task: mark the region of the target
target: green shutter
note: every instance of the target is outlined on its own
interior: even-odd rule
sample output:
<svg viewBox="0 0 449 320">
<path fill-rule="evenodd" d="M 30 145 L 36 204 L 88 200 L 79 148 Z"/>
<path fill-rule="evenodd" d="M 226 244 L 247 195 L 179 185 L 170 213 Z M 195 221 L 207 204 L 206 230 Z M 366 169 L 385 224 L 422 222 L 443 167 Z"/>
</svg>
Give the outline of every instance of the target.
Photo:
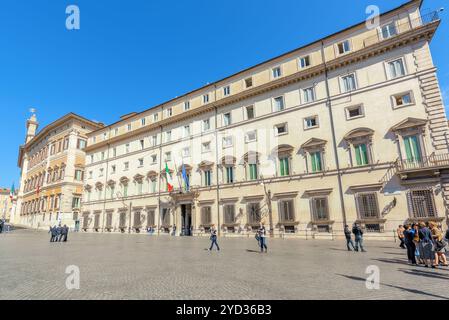
<svg viewBox="0 0 449 320">
<path fill-rule="evenodd" d="M 367 165 L 369 162 L 368 158 L 367 145 L 365 144 L 360 144 L 355 147 L 356 162 L 358 166 Z"/>
<path fill-rule="evenodd" d="M 316 152 L 311 154 L 312 167 L 312 171 L 313 173 L 320 172 L 322 171 L 321 154 L 320 152 Z"/>
<path fill-rule="evenodd" d="M 255 164 L 250 164 L 249 166 L 250 176 L 250 180 L 257 180 L 257 165 Z"/>
<path fill-rule="evenodd" d="M 283 176 L 285 175 L 284 168 L 284 162 L 283 160 L 285 159 L 280 159 L 280 175 Z"/>
<path fill-rule="evenodd" d="M 419 143 L 418 138 L 416 135 L 414 136 L 405 137 L 404 140 L 407 161 L 412 162 L 417 161 L 421 161 L 421 152 Z"/>
</svg>

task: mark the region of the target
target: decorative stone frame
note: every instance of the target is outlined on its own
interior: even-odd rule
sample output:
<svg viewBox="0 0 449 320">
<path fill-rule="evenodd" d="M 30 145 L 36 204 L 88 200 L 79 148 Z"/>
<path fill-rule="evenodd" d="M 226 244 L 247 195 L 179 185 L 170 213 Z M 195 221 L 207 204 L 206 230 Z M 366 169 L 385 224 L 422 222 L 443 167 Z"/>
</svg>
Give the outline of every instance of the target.
<svg viewBox="0 0 449 320">
<path fill-rule="evenodd" d="M 288 157 L 289 161 L 289 172 L 291 176 L 293 167 L 292 165 L 293 157 L 294 147 L 290 145 L 286 144 L 282 144 L 272 150 L 271 154 L 271 158 L 275 160 L 276 176 L 280 178 L 280 167 L 279 163 L 281 158 L 283 158 Z"/>
<path fill-rule="evenodd" d="M 333 226 L 335 221 L 331 219 L 331 208 L 329 204 L 329 197 L 333 190 L 332 188 L 327 188 L 325 189 L 320 189 L 308 190 L 304 192 L 304 197 L 309 198 L 309 206 L 312 229 L 313 233 L 318 233 L 319 226 L 327 226 L 330 234 L 333 232 Z M 313 209 L 313 201 L 318 198 L 325 198 L 327 202 L 328 216 L 328 220 L 316 220 L 314 216 Z"/>
<path fill-rule="evenodd" d="M 309 174 L 314 174 L 327 171 L 326 170 L 326 152 L 325 147 L 328 141 L 317 138 L 311 138 L 300 147 L 300 149 L 304 151 L 304 156 L 306 172 Z M 321 162 L 322 170 L 319 172 L 312 172 L 311 168 L 311 154 L 315 152 L 320 152 L 321 156 Z M 309 165 L 310 162 L 310 167 Z"/>
<path fill-rule="evenodd" d="M 355 158 L 355 147 L 360 144 L 367 144 L 368 161 L 368 165 L 373 165 L 375 161 L 374 156 L 373 147 L 373 143 L 372 139 L 375 131 L 371 129 L 367 128 L 358 128 L 353 130 L 352 130 L 345 135 L 344 139 L 347 144 L 347 151 L 349 155 L 350 163 L 350 167 L 359 167 L 355 163 L 354 156 Z"/>
</svg>

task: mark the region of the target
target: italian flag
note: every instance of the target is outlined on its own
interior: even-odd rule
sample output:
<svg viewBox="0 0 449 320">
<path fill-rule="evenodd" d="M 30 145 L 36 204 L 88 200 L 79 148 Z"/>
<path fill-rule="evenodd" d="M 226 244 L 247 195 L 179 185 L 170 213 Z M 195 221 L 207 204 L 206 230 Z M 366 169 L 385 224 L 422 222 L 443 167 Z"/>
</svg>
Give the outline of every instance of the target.
<svg viewBox="0 0 449 320">
<path fill-rule="evenodd" d="M 174 188 L 173 186 L 172 177 L 171 177 L 169 169 L 167 163 L 166 164 L 165 169 L 166 173 L 167 189 L 170 192 L 172 192 Z"/>
<path fill-rule="evenodd" d="M 15 193 L 15 188 L 14 184 L 13 184 L 10 191 L 10 197 L 11 201 L 13 200 Z"/>
</svg>

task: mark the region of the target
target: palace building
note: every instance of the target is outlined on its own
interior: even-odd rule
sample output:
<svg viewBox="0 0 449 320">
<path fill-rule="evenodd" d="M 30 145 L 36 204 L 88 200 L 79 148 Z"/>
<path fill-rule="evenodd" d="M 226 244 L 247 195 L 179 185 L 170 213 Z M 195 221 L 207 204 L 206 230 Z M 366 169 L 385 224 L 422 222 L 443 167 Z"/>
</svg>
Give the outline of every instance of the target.
<svg viewBox="0 0 449 320">
<path fill-rule="evenodd" d="M 72 113 L 70 113 L 50 124 L 37 133 L 38 123 L 35 113 L 27 122 L 27 131 L 25 144 L 21 146 L 19 150 L 18 165 L 21 170 L 20 188 L 18 193 L 17 206 L 19 212 L 15 215 L 14 224 L 35 228 L 47 228 L 54 225 L 63 224 L 73 228 L 79 219 L 84 182 L 85 153 L 83 149 L 87 146 L 87 133 L 99 129 L 103 126 Z"/>
<path fill-rule="evenodd" d="M 83 193 L 80 228 L 86 232 L 152 233 L 158 235 L 205 236 L 212 225 L 217 225 L 220 236 L 250 236 L 263 221 L 274 237 L 331 238 L 343 235 L 344 224 L 360 223 L 370 238 L 384 239 L 393 237 L 397 226 L 407 221 L 436 221 L 446 226 L 449 195 L 449 177 L 448 124 L 429 45 L 440 23 L 437 11 L 421 15 L 422 1 L 413 0 L 380 16 L 380 24 L 361 23 L 139 113 L 133 112 L 123 116 L 118 122 L 102 127 L 71 115 L 70 120 L 76 129 L 61 121 L 22 146 L 19 162 L 23 170 L 21 193 L 23 222 L 33 219 L 41 206 L 47 210 L 39 221 L 45 222 L 58 212 L 70 213 Z M 84 173 L 84 185 L 76 174 L 77 165 Z M 82 152 L 78 141 L 87 137 L 87 146 Z M 36 196 L 36 180 L 42 184 L 41 194 Z M 69 152 L 64 152 L 66 135 L 70 140 Z M 59 174 L 65 165 L 65 180 L 58 180 Z M 76 220 L 67 215 L 62 221 Z"/>
</svg>

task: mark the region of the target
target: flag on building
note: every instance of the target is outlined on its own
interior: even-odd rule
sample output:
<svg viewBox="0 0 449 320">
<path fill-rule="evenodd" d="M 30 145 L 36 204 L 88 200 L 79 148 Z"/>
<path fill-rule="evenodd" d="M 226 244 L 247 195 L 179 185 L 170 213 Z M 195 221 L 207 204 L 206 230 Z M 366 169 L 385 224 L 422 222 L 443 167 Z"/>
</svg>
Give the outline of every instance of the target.
<svg viewBox="0 0 449 320">
<path fill-rule="evenodd" d="M 166 164 L 165 169 L 166 174 L 167 190 L 170 192 L 172 192 L 174 188 L 171 175 L 168 166 L 167 162 Z"/>
<path fill-rule="evenodd" d="M 182 166 L 182 176 L 185 184 L 185 188 L 186 192 L 189 192 L 190 187 L 189 182 L 189 178 L 186 172 L 186 169 L 184 163 Z"/>
<path fill-rule="evenodd" d="M 12 201 L 15 195 L 15 187 L 13 182 L 10 192 L 10 198 Z"/>
</svg>

